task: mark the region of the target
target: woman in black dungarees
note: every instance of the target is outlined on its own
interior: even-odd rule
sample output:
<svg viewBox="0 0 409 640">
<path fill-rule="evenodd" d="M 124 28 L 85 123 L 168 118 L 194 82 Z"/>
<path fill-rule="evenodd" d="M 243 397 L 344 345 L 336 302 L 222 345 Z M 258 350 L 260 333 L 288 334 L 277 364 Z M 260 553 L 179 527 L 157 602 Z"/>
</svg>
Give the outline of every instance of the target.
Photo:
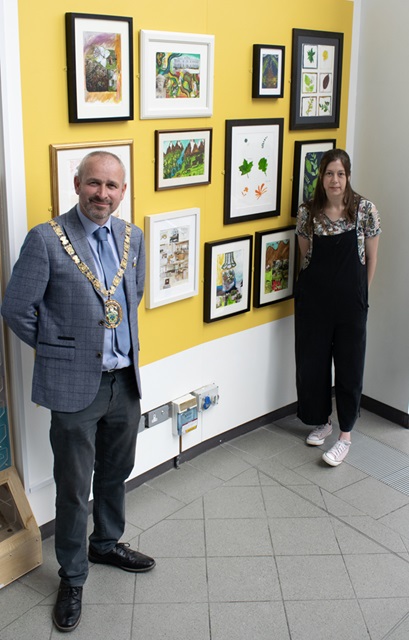
<svg viewBox="0 0 409 640">
<path fill-rule="evenodd" d="M 298 416 L 305 424 L 316 426 L 305 439 L 308 445 L 321 445 L 332 432 L 332 361 L 335 369 L 335 395 L 340 432 L 339 439 L 322 457 L 330 466 L 337 466 L 346 458 L 351 442 L 351 433 L 359 412 L 365 357 L 368 289 L 375 272 L 380 229 L 379 214 L 374 204 L 358 195 L 350 186 L 350 158 L 344 150 L 334 149 L 325 153 L 321 160 L 314 198 L 299 207 L 297 218 L 297 232 L 301 256 L 303 262 L 295 290 L 295 327 L 296 377 L 298 400 Z"/>
</svg>

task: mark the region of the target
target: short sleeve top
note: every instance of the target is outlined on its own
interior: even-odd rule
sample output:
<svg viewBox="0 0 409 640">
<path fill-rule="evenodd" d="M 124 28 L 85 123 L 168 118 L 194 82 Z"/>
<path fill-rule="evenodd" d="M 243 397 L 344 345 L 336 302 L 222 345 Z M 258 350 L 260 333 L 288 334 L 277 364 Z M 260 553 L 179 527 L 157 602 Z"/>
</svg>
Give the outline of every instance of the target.
<svg viewBox="0 0 409 640">
<path fill-rule="evenodd" d="M 364 198 L 360 198 L 357 210 L 357 220 L 349 223 L 344 217 L 334 222 L 329 219 L 325 214 L 318 219 L 314 218 L 313 231 L 308 232 L 307 224 L 309 215 L 309 211 L 308 207 L 305 203 L 301 204 L 298 210 L 297 217 L 296 234 L 310 241 L 310 245 L 301 268 L 305 269 L 309 264 L 311 259 L 313 248 L 313 235 L 323 236 L 334 235 L 350 231 L 356 228 L 359 259 L 362 264 L 366 264 L 365 247 L 365 239 L 379 235 L 381 232 L 379 213 L 374 203 Z"/>
</svg>

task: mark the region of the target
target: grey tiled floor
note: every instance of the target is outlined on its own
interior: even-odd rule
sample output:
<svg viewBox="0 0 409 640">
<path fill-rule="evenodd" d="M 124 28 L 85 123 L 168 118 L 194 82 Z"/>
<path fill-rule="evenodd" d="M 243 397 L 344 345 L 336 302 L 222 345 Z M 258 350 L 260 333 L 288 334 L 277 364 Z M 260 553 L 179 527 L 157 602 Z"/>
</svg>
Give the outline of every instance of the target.
<svg viewBox="0 0 409 640">
<path fill-rule="evenodd" d="M 127 527 L 124 539 L 157 559 L 157 566 L 151 573 L 134 575 L 101 565 L 92 566 L 84 591 L 83 617 L 80 626 L 69 637 L 86 640 L 294 640 L 405 640 L 409 639 L 409 490 L 394 488 L 389 481 L 394 459 L 398 460 L 400 475 L 409 479 L 409 431 L 363 410 L 355 430 L 350 457 L 339 468 L 330 468 L 321 461 L 322 448 L 305 446 L 306 428 L 292 416 L 232 440 L 127 493 Z M 44 565 L 0 591 L 0 640 L 47 640 L 59 637 L 50 620 L 58 582 L 52 539 L 44 540 Z M 385 472 L 369 459 L 372 448 L 378 459 L 389 460 Z M 337 438 L 334 432 L 325 447 Z"/>
</svg>

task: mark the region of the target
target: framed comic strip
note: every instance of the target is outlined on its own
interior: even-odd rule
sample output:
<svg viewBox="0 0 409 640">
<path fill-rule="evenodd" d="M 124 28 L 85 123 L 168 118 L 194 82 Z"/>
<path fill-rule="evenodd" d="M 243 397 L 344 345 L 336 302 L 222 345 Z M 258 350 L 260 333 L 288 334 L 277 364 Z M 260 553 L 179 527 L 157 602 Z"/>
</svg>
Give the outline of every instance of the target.
<svg viewBox="0 0 409 640">
<path fill-rule="evenodd" d="M 254 292 L 253 303 L 255 307 L 261 307 L 288 299 L 293 297 L 296 268 L 297 242 L 295 231 L 295 225 L 283 228 L 255 233 L 255 258 L 254 281 Z"/>
<path fill-rule="evenodd" d="M 146 307 L 150 309 L 191 297 L 198 294 L 200 218 L 200 208 L 191 208 L 182 210 L 145 216 L 145 231 L 147 251 L 147 268 Z"/>
<path fill-rule="evenodd" d="M 186 129 L 159 131 L 155 131 L 155 191 L 183 187 L 209 184 L 211 180 L 212 134 L 212 128 L 207 129 Z"/>
<path fill-rule="evenodd" d="M 269 45 L 253 44 L 253 65 L 252 88 L 252 98 L 282 98 L 284 94 L 284 71 L 285 47 L 278 45 Z"/>
<path fill-rule="evenodd" d="M 339 128 L 342 69 L 343 39 L 343 33 L 293 29 L 292 69 L 291 78 L 290 130 L 334 128 Z"/>
<path fill-rule="evenodd" d="M 133 119 L 133 20 L 129 17 L 90 14 L 66 13 L 66 42 L 69 122 L 74 123 Z"/>
<path fill-rule="evenodd" d="M 226 125 L 224 198 L 224 223 L 229 224 L 280 215 L 282 167 L 283 131 L 283 118 L 269 119 L 227 120 Z"/>
<path fill-rule="evenodd" d="M 125 168 L 127 188 L 117 211 L 113 214 L 132 223 L 133 217 L 133 140 L 116 140 L 112 141 L 91 142 L 67 144 L 50 144 L 52 212 L 53 217 L 66 212 L 78 203 L 78 197 L 74 189 L 74 178 L 81 160 L 89 153 L 95 151 L 106 151 L 114 154 L 119 157 Z"/>
<path fill-rule="evenodd" d="M 140 119 L 162 118 L 211 117 L 213 109 L 214 55 L 214 36 L 209 35 L 141 30 L 140 47 L 140 76 L 141 80 L 140 91 Z"/>
<path fill-rule="evenodd" d="M 242 236 L 231 239 L 205 243 L 204 301 L 204 321 L 208 323 L 250 311 L 252 252 L 252 236 Z"/>
<path fill-rule="evenodd" d="M 324 140 L 300 141 L 295 141 L 294 154 L 293 183 L 292 188 L 292 199 L 291 212 L 292 216 L 297 216 L 298 207 L 301 203 L 309 200 L 313 197 L 318 176 L 319 167 L 323 154 L 327 151 L 336 147 L 336 139 L 326 139 Z"/>
</svg>

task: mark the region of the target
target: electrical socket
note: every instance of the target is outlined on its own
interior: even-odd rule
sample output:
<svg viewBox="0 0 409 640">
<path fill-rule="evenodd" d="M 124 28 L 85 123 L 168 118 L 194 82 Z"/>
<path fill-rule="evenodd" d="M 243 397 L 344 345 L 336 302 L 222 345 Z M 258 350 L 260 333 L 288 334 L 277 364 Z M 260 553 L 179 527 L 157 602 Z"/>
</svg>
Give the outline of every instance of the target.
<svg viewBox="0 0 409 640">
<path fill-rule="evenodd" d="M 196 398 L 198 407 L 198 411 L 204 411 L 208 409 L 212 405 L 218 404 L 219 398 L 219 387 L 215 384 L 210 384 L 202 387 L 196 390 L 192 391 L 192 393 Z"/>
<path fill-rule="evenodd" d="M 149 428 L 153 427 L 165 421 L 170 418 L 170 411 L 169 404 L 165 404 L 154 409 L 146 413 L 146 427 Z"/>
</svg>

